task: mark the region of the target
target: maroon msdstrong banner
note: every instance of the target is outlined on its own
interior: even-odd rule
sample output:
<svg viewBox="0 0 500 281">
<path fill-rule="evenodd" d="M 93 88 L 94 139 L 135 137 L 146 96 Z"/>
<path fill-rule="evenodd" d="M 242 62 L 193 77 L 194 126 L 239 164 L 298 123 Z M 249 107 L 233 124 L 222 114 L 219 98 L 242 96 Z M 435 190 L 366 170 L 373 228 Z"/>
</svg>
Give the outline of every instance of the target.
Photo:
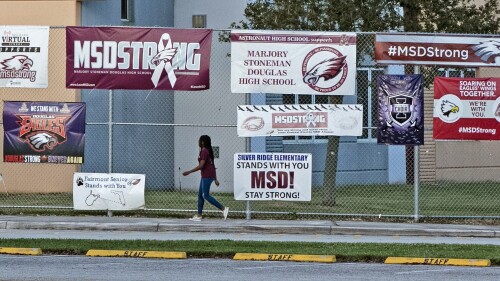
<svg viewBox="0 0 500 281">
<path fill-rule="evenodd" d="M 178 29 L 156 28 L 102 27 L 66 27 L 66 54 L 67 58 L 66 81 L 66 88 L 89 89 L 105 89 L 172 90 L 197 91 L 209 89 L 209 69 L 212 31 L 208 29 Z"/>
</svg>

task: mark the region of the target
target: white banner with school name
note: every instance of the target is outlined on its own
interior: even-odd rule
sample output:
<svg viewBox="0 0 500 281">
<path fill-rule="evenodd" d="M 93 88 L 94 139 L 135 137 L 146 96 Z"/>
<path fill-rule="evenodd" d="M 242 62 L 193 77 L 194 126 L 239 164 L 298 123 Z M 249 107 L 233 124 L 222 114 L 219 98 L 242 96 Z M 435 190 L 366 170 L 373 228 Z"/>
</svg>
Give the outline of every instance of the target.
<svg viewBox="0 0 500 281">
<path fill-rule="evenodd" d="M 0 87 L 46 88 L 48 87 L 48 56 L 49 26 L 0 26 Z"/>
<path fill-rule="evenodd" d="M 362 136 L 362 131 L 363 105 L 359 104 L 302 104 L 294 105 L 291 104 L 287 105 L 241 105 L 237 106 L 237 134 L 241 137 L 274 136 L 294 136 L 298 135 L 307 136 L 324 136 L 328 135 L 341 136 Z"/>
<path fill-rule="evenodd" d="M 271 200 L 294 201 L 311 201 L 312 167 L 312 154 L 288 153 L 234 153 L 234 196 L 235 200 L 244 200 L 267 201 Z"/>
<path fill-rule="evenodd" d="M 145 187 L 145 174 L 139 174 L 103 173 L 74 173 L 73 182 L 73 206 L 75 210 L 129 210 L 144 209 L 145 205 L 144 193 Z"/>
<path fill-rule="evenodd" d="M 287 94 L 323 95 L 355 95 L 356 59 L 356 34 L 347 32 L 278 31 L 264 30 L 231 30 L 231 92 L 236 93 L 264 93 Z"/>
</svg>

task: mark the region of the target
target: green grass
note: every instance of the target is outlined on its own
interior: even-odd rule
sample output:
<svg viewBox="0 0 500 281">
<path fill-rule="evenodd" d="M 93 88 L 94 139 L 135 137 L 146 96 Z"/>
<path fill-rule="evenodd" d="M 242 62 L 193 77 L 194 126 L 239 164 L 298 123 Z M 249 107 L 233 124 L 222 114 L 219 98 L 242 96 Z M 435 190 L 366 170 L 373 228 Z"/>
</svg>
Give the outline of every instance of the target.
<svg viewBox="0 0 500 281">
<path fill-rule="evenodd" d="M 291 219 L 298 218 L 325 218 L 321 215 L 344 214 L 356 214 L 405 216 L 412 217 L 414 213 L 414 189 L 412 185 L 359 185 L 339 187 L 333 192 L 322 188 L 313 188 L 311 202 L 267 201 L 251 201 L 251 211 L 261 212 L 280 213 L 285 214 L 257 214 L 257 217 L 287 218 Z M 472 184 L 466 183 L 458 183 L 424 184 L 420 185 L 419 202 L 421 216 L 500 216 L 500 183 L 485 182 Z M 146 208 L 153 211 L 140 211 L 128 213 L 143 215 L 147 213 L 170 213 L 161 210 L 196 210 L 197 192 L 172 190 L 166 191 L 152 190 L 145 193 Z M 6 212 L 4 206 L 36 206 L 39 211 L 43 211 L 42 207 L 48 206 L 72 208 L 72 194 L 68 193 L 46 194 L 13 194 L 7 195 L 3 192 L 0 196 L 0 211 Z M 222 203 L 230 207 L 232 211 L 241 211 L 241 213 L 232 215 L 243 218 L 246 207 L 246 201 L 235 201 L 232 193 L 223 193 L 213 192 L 212 194 Z M 325 203 L 335 194 L 335 205 Z M 170 211 L 171 215 L 178 215 L 182 212 Z M 216 210 L 208 204 L 206 210 Z M 312 215 L 304 215 L 300 213 L 309 213 Z"/>
<path fill-rule="evenodd" d="M 500 265 L 500 246 L 478 245 L 417 244 L 392 244 L 370 243 L 336 243 L 280 242 L 245 241 L 219 240 L 201 241 L 193 240 L 171 241 L 138 240 L 128 241 L 122 241 L 63 239 L 0 239 L 0 247 L 41 248 L 44 254 L 66 254 L 83 255 L 90 249 L 121 250 L 173 251 L 186 252 L 189 257 L 203 257 L 232 258 L 236 252 L 250 253 L 295 254 L 326 255 L 336 255 L 338 262 L 383 262 L 388 256 L 407 257 L 440 258 L 479 259 L 490 259 L 493 265 Z"/>
</svg>

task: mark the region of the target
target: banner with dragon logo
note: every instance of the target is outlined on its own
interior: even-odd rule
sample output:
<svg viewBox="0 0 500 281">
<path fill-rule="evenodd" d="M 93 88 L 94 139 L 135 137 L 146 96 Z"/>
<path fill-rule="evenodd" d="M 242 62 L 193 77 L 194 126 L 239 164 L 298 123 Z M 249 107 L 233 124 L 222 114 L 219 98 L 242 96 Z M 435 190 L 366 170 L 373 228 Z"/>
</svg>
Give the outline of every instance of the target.
<svg viewBox="0 0 500 281">
<path fill-rule="evenodd" d="M 297 135 L 306 136 L 326 136 L 330 135 L 339 136 L 362 136 L 362 129 L 363 105 L 359 104 L 290 104 L 286 105 L 241 105 L 237 106 L 237 134 L 241 137 L 272 136 L 293 136 Z"/>
<path fill-rule="evenodd" d="M 378 114 L 378 144 L 404 145 L 424 145 L 424 105 L 423 100 L 424 94 L 423 75 L 382 75 L 377 78 L 378 100 L 379 107 Z"/>
<path fill-rule="evenodd" d="M 188 29 L 120 27 L 66 27 L 66 87 L 80 89 L 123 89 L 200 91 L 209 89 L 209 72 L 212 37 L 212 29 Z"/>
<path fill-rule="evenodd" d="M 16 101 L 5 101 L 3 111 L 4 143 L 3 151 L 4 157 L 4 162 L 29 163 L 77 164 L 82 164 L 84 160 L 85 121 L 86 107 L 85 103 L 71 102 L 48 102 Z"/>
<path fill-rule="evenodd" d="M 231 30 L 231 92 L 236 93 L 265 93 L 288 94 L 323 95 L 355 95 L 356 59 L 356 34 L 345 32 L 272 31 L 252 30 Z"/>
<path fill-rule="evenodd" d="M 433 127 L 433 137 L 437 140 L 500 140 L 500 93 L 497 89 L 497 85 L 500 85 L 500 78 L 453 78 L 435 77 L 434 82 L 434 104 Z M 499 134 L 495 133 L 499 130 Z"/>
<path fill-rule="evenodd" d="M 0 26 L 0 87 L 41 88 L 48 88 L 48 56 L 49 26 Z"/>
<path fill-rule="evenodd" d="M 496 67 L 500 66 L 500 36 L 484 35 L 457 35 L 435 34 L 431 35 L 413 34 L 389 33 L 378 33 L 375 38 L 375 58 L 378 64 L 408 64 L 431 65 L 459 66 L 480 67 Z"/>
</svg>

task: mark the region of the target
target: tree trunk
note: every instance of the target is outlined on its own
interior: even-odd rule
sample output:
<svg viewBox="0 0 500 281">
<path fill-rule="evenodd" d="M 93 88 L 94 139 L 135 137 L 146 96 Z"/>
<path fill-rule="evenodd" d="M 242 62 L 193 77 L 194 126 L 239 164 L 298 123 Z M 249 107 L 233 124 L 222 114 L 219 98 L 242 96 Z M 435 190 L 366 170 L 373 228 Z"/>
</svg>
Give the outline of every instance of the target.
<svg viewBox="0 0 500 281">
<path fill-rule="evenodd" d="M 326 156 L 324 175 L 324 182 L 323 186 L 326 190 L 326 194 L 323 200 L 323 205 L 328 206 L 335 206 L 336 204 L 335 187 L 337 170 L 338 156 L 338 152 L 340 140 L 340 136 L 328 136 L 328 142 Z M 329 99 L 330 104 L 342 104 L 342 96 L 330 96 Z"/>
</svg>

